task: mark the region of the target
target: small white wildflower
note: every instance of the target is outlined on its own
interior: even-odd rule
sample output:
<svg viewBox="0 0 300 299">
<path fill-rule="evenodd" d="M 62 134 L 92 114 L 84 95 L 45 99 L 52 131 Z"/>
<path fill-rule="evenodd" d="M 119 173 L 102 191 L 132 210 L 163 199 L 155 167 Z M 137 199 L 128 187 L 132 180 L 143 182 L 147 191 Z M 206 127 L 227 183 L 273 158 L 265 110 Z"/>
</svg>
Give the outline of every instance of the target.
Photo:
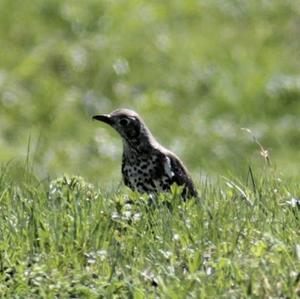
<svg viewBox="0 0 300 299">
<path fill-rule="evenodd" d="M 106 259 L 107 255 L 107 251 L 105 250 L 98 250 L 97 253 L 98 258 L 99 257 L 101 261 L 104 261 Z"/>
<path fill-rule="evenodd" d="M 133 219 L 136 223 L 137 222 L 141 220 L 141 213 L 136 213 L 133 215 Z"/>
<path fill-rule="evenodd" d="M 125 211 L 122 213 L 123 219 L 128 220 L 130 219 L 132 213 L 130 212 L 132 211 Z"/>
<path fill-rule="evenodd" d="M 206 273 L 209 277 L 213 272 L 213 268 L 209 266 L 208 268 L 207 266 Z"/>
<path fill-rule="evenodd" d="M 172 239 L 174 240 L 172 241 L 179 241 L 180 239 L 180 238 L 179 234 L 174 234 Z"/>
<path fill-rule="evenodd" d="M 113 212 L 112 212 L 111 216 L 112 220 L 118 220 L 120 217 L 119 213 L 115 211 Z"/>
<path fill-rule="evenodd" d="M 294 208 L 300 205 L 300 203 L 299 199 L 293 198 L 292 197 L 290 201 L 288 201 L 286 202 Z"/>
</svg>

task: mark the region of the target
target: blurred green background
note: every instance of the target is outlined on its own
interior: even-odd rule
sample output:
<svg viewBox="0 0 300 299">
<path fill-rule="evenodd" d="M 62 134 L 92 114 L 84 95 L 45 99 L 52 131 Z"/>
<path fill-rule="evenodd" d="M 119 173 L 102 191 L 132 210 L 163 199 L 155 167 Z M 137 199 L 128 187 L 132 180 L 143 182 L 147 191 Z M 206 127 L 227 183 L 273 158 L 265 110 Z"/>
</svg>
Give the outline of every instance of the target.
<svg viewBox="0 0 300 299">
<path fill-rule="evenodd" d="M 253 1 L 213 0 L 191 1 L 159 1 L 89 0 L 85 1 L 37 0 L 0 0 L 0 162 L 15 161 L 25 162 L 30 138 L 30 158 L 34 161 L 35 171 L 41 178 L 58 176 L 64 173 L 78 174 L 101 185 L 117 184 L 120 179 L 121 139 L 112 129 L 91 120 L 92 114 L 107 113 L 119 107 L 131 108 L 139 112 L 146 121 L 153 133 L 162 144 L 176 152 L 185 162 L 197 181 L 202 176 L 226 175 L 230 174 L 246 176 L 248 166 L 265 163 L 260 156 L 258 147 L 242 127 L 249 128 L 269 152 L 272 161 L 281 175 L 287 178 L 299 178 L 300 154 L 300 2 L 276 0 Z"/>
</svg>

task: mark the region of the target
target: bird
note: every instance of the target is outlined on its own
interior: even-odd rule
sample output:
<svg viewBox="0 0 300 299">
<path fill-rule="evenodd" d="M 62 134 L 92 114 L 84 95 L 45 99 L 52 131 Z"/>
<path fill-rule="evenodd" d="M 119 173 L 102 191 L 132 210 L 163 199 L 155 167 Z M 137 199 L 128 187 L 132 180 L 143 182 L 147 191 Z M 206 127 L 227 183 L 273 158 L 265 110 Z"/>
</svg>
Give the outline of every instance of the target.
<svg viewBox="0 0 300 299">
<path fill-rule="evenodd" d="M 183 187 L 181 195 L 184 199 L 199 196 L 192 179 L 187 169 L 179 158 L 172 152 L 161 145 L 154 137 L 142 118 L 134 110 L 120 108 L 108 114 L 102 114 L 93 116 L 94 120 L 100 121 L 109 125 L 118 132 L 122 139 L 123 145 L 122 165 L 121 170 L 124 184 L 132 190 L 140 193 L 144 193 L 152 195 L 162 192 L 170 192 L 172 184 L 176 184 Z"/>
</svg>

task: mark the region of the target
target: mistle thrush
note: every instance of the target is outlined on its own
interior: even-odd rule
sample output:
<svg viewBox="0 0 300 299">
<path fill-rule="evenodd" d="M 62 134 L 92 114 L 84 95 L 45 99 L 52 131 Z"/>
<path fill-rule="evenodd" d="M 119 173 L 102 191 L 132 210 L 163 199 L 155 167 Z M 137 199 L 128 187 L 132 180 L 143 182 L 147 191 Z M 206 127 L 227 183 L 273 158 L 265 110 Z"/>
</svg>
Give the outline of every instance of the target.
<svg viewBox="0 0 300 299">
<path fill-rule="evenodd" d="M 183 197 L 197 197 L 197 192 L 192 180 L 186 168 L 180 159 L 176 155 L 159 144 L 149 130 L 140 116 L 134 111 L 127 109 L 118 109 L 109 114 L 96 115 L 92 118 L 108 124 L 112 127 L 121 135 L 123 142 L 122 172 L 123 180 L 126 186 L 141 193 L 146 193 L 151 194 L 170 190 L 171 185 L 175 183 L 180 186 L 183 186 Z"/>
</svg>

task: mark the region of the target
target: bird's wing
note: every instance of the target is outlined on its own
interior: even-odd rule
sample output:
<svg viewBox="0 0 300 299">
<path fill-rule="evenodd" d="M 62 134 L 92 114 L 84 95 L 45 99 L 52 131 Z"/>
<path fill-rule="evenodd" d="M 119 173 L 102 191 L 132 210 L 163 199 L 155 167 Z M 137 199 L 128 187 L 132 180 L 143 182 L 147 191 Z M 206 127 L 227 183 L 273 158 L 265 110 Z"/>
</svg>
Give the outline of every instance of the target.
<svg viewBox="0 0 300 299">
<path fill-rule="evenodd" d="M 171 162 L 171 159 L 167 156 L 166 155 L 163 163 L 164 169 L 164 171 L 170 179 L 173 179 L 175 175 Z"/>
<path fill-rule="evenodd" d="M 172 180 L 175 183 L 180 186 L 181 185 L 185 185 L 185 192 L 187 196 L 197 196 L 197 192 L 192 180 L 187 170 L 179 159 L 176 155 L 170 152 L 167 152 L 165 156 L 165 160 L 164 164 L 165 172 Z"/>
</svg>

